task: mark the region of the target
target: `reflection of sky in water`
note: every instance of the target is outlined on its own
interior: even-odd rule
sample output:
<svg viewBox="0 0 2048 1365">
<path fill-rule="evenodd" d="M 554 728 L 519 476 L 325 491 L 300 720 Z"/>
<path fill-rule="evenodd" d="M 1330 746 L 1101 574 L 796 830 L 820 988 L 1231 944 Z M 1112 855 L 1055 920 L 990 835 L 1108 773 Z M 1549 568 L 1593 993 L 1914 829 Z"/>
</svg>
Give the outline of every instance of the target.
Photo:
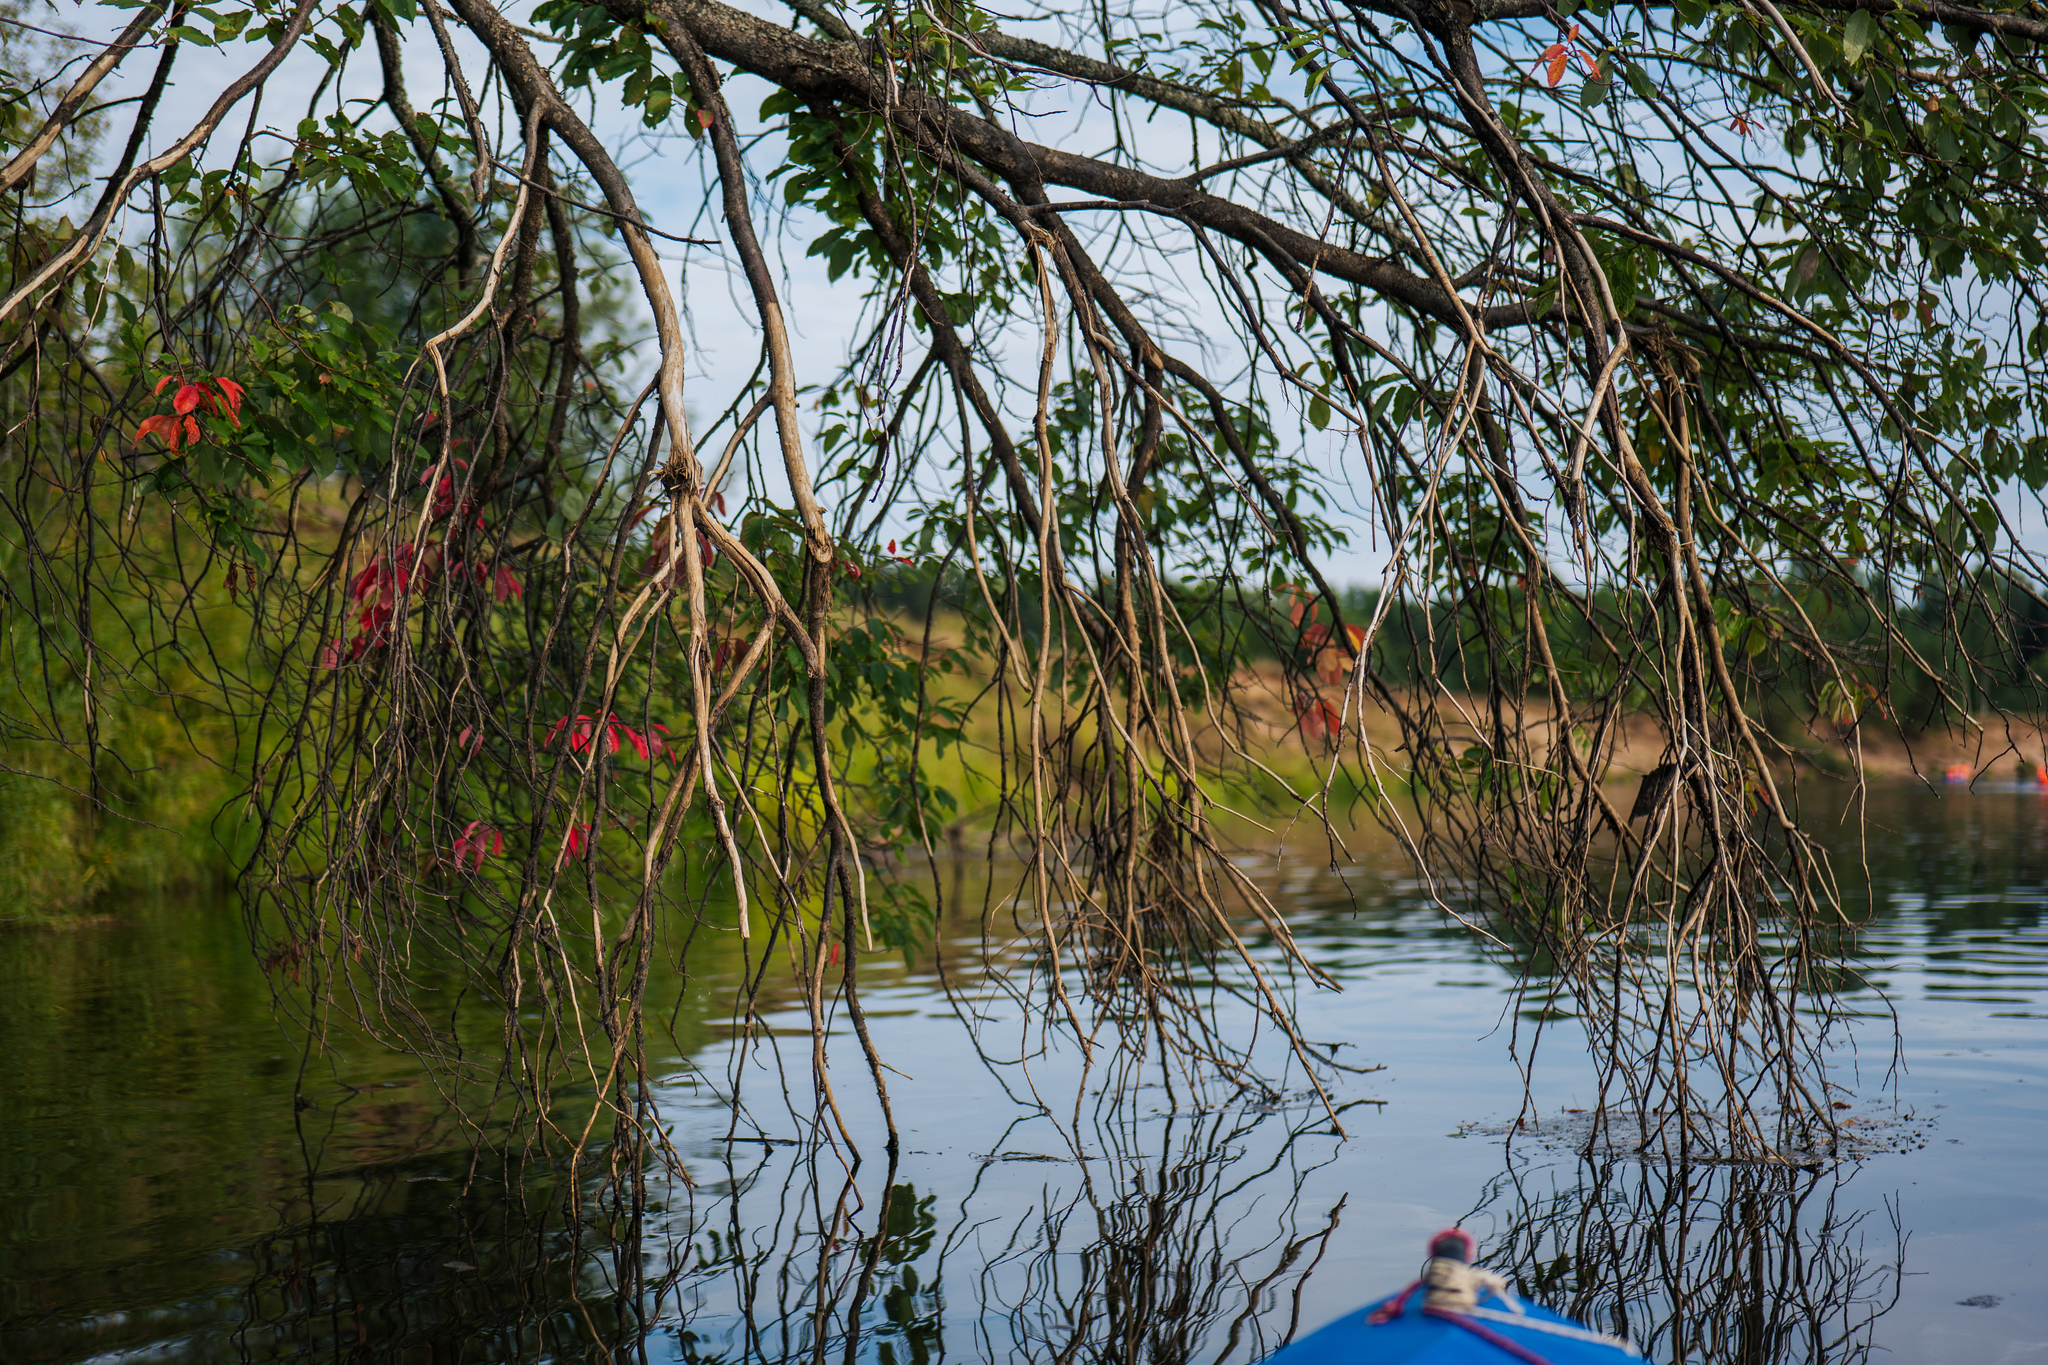
<svg viewBox="0 0 2048 1365">
<path fill-rule="evenodd" d="M 700 963 L 688 1057 L 661 1064 L 660 1105 L 699 1188 L 660 1191 L 644 1255 L 648 1358 L 744 1359 L 847 1358 L 846 1315 L 860 1302 L 859 1361 L 1056 1360 L 1078 1336 L 1091 1360 L 1119 1341 L 1147 1359 L 1244 1361 L 1407 1280 L 1430 1231 L 1459 1220 L 1551 1302 L 1654 1341 L 1708 1339 L 1689 1359 L 1728 1360 L 1745 1333 L 1777 1343 L 1755 1359 L 1807 1361 L 1801 1313 L 1823 1307 L 1831 1362 L 1873 1347 L 1902 1362 L 2048 1361 L 2048 1313 L 2037 1292 L 2048 1238 L 2048 1184 L 2039 1175 L 2048 1070 L 2048 803 L 2030 792 L 1874 794 L 1869 858 L 1882 913 L 1860 940 L 1857 1052 L 1841 1056 L 1854 1119 L 1889 1115 L 1890 1032 L 1876 987 L 1896 1004 L 1904 1041 L 1897 1095 L 1918 1148 L 1815 1174 L 1584 1163 L 1537 1140 L 1489 1137 L 1522 1103 L 1507 974 L 1384 869 L 1378 843 L 1357 846 L 1343 880 L 1303 858 L 1247 864 L 1291 915 L 1306 951 L 1347 989 L 1301 994 L 1304 1033 L 1370 1074 L 1337 1073 L 1331 1083 L 1349 1138 L 1340 1142 L 1299 1081 L 1280 1104 L 1171 1105 L 1155 1074 L 1121 1111 L 1088 1096 L 1077 1115 L 1071 1047 L 990 1068 L 974 1053 L 960 1013 L 976 1014 L 990 1055 L 1019 1056 L 1018 1006 L 976 991 L 974 934 L 949 936 L 946 997 L 933 964 L 871 963 L 864 993 L 904 1130 L 904 1153 L 889 1172 L 855 1040 L 834 1037 L 836 1090 L 867 1156 L 852 1187 L 829 1151 L 724 1140 L 729 962 L 715 953 Z M 489 1165 L 466 1193 L 464 1148 L 436 1096 L 398 1061 L 353 1048 L 306 1084 L 316 1108 L 293 1109 L 295 1062 L 270 1017 L 234 919 L 185 911 L 57 937 L 0 937 L 0 1264 L 0 1357 L 7 1359 L 584 1359 L 640 1336 L 619 1300 L 613 1250 L 576 1251 L 559 1229 L 559 1188 L 548 1173 Z M 765 1003 L 762 1048 L 740 1070 L 744 1137 L 799 1138 L 809 1118 L 803 1011 L 786 994 Z M 1591 1067 L 1571 1019 L 1548 1022 L 1534 1081 L 1539 1112 L 1552 1118 L 1590 1098 Z M 1673 1327 L 1672 1290 L 1691 1296 Z"/>
</svg>

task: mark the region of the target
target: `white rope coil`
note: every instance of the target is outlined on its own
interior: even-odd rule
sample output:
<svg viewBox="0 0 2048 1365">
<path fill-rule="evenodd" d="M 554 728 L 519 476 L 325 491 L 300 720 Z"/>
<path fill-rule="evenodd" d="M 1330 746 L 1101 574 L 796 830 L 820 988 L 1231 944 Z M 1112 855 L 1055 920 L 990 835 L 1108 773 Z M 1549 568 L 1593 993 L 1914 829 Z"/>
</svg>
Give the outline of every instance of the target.
<svg viewBox="0 0 2048 1365">
<path fill-rule="evenodd" d="M 1638 1354 L 1628 1342 L 1616 1337 L 1571 1324 L 1551 1322 L 1528 1315 L 1503 1275 L 1452 1257 L 1433 1257 L 1425 1264 L 1420 1280 L 1426 1291 L 1425 1307 L 1442 1312 L 1450 1312 L 1622 1350 L 1633 1357 Z M 1478 1306 L 1482 1293 L 1497 1299 L 1505 1308 L 1485 1308 Z"/>
<path fill-rule="evenodd" d="M 1476 1308 L 1481 1290 L 1489 1291 L 1519 1313 L 1520 1305 L 1505 1279 L 1496 1273 L 1452 1257 L 1431 1257 L 1424 1267 L 1421 1281 L 1426 1290 L 1425 1306 L 1437 1310 L 1470 1313 Z"/>
</svg>

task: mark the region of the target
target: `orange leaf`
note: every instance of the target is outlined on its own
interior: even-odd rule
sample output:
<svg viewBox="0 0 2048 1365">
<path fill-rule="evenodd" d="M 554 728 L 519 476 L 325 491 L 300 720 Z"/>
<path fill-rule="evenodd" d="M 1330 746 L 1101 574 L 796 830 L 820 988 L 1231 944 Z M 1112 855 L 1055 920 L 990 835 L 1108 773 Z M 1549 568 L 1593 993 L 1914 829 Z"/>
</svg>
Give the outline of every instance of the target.
<svg viewBox="0 0 2048 1365">
<path fill-rule="evenodd" d="M 1552 88 L 1557 87 L 1561 82 L 1569 64 L 1570 53 L 1559 47 L 1549 63 L 1547 75 L 1547 83 Z"/>
<path fill-rule="evenodd" d="M 1343 723 L 1342 716 L 1329 702 L 1319 698 L 1297 698 L 1293 705 L 1303 736 L 1310 738 L 1334 737 L 1341 731 Z"/>
<path fill-rule="evenodd" d="M 1598 65 L 1587 53 L 1581 52 L 1577 54 L 1589 73 L 1591 78 L 1596 81 L 1601 80 L 1601 73 Z"/>
<path fill-rule="evenodd" d="M 1354 623 L 1346 625 L 1346 631 L 1354 652 L 1362 650 L 1367 634 L 1365 627 Z"/>
</svg>

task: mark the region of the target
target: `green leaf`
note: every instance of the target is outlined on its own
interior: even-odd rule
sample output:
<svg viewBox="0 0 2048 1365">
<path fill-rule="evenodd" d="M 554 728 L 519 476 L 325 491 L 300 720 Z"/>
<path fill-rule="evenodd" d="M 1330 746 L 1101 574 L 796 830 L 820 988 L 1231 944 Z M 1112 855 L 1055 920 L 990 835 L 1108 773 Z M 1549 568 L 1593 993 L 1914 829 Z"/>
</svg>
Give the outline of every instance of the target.
<svg viewBox="0 0 2048 1365">
<path fill-rule="evenodd" d="M 1843 56 L 1849 65 L 1856 66 L 1873 46 L 1881 30 L 1875 15 L 1867 10 L 1858 10 L 1849 17 L 1844 30 L 1842 44 Z"/>
<path fill-rule="evenodd" d="M 1332 414 L 1328 404 L 1320 395 L 1312 398 L 1308 406 L 1308 419 L 1317 430 L 1326 430 L 1330 423 Z"/>
<path fill-rule="evenodd" d="M 1589 78 L 1582 83 L 1579 101 L 1582 108 L 1590 109 L 1598 106 L 1606 100 L 1611 88 L 1611 82 L 1607 80 Z"/>
</svg>

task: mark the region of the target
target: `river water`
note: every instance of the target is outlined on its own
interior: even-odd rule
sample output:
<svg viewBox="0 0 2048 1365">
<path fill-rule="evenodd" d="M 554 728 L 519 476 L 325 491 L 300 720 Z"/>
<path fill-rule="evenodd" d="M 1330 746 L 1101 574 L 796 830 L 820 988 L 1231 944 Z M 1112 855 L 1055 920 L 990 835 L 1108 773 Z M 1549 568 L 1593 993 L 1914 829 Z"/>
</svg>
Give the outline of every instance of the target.
<svg viewBox="0 0 2048 1365">
<path fill-rule="evenodd" d="M 1411 1278 L 1428 1233 L 1461 1222 L 1529 1293 L 1636 1341 L 1656 1361 L 2048 1362 L 2048 797 L 2027 789 L 1873 792 L 1865 856 L 1872 886 L 1840 1076 L 1873 1154 L 1819 1171 L 1589 1160 L 1548 1139 L 1591 1094 L 1592 1068 L 1569 1019 L 1551 1021 L 1532 1073 L 1538 1125 L 1509 1138 L 1525 1082 L 1510 1045 L 1530 1033 L 1508 971 L 1407 883 L 1382 845 L 1364 839 L 1347 860 L 1248 852 L 1245 865 L 1284 909 L 1308 955 L 1343 987 L 1300 995 L 1302 1030 L 1353 1069 L 1329 1073 L 1342 1133 L 1308 1090 L 1257 1103 L 1148 1082 L 1113 1102 L 1071 1049 L 1041 1047 L 1031 1012 L 984 977 L 977 919 L 949 916 L 937 952 L 871 969 L 866 999 L 904 1133 L 903 1152 L 886 1159 L 853 1040 L 835 1038 L 835 1075 L 863 1160 L 814 1139 L 802 1011 L 769 998 L 753 1048 L 733 1044 L 731 953 L 697 953 L 691 978 L 659 977 L 650 995 L 676 1007 L 658 1088 L 661 1112 L 694 1183 L 656 1183 L 645 1225 L 632 1237 L 544 1160 L 479 1152 L 436 1088 L 407 1061 L 343 1037 L 308 1063 L 297 1029 L 277 1018 L 233 907 L 177 901 L 117 908 L 81 928 L 0 934 L 0 1360 L 324 1360 L 1059 1361 L 1246 1362 Z"/>
</svg>

